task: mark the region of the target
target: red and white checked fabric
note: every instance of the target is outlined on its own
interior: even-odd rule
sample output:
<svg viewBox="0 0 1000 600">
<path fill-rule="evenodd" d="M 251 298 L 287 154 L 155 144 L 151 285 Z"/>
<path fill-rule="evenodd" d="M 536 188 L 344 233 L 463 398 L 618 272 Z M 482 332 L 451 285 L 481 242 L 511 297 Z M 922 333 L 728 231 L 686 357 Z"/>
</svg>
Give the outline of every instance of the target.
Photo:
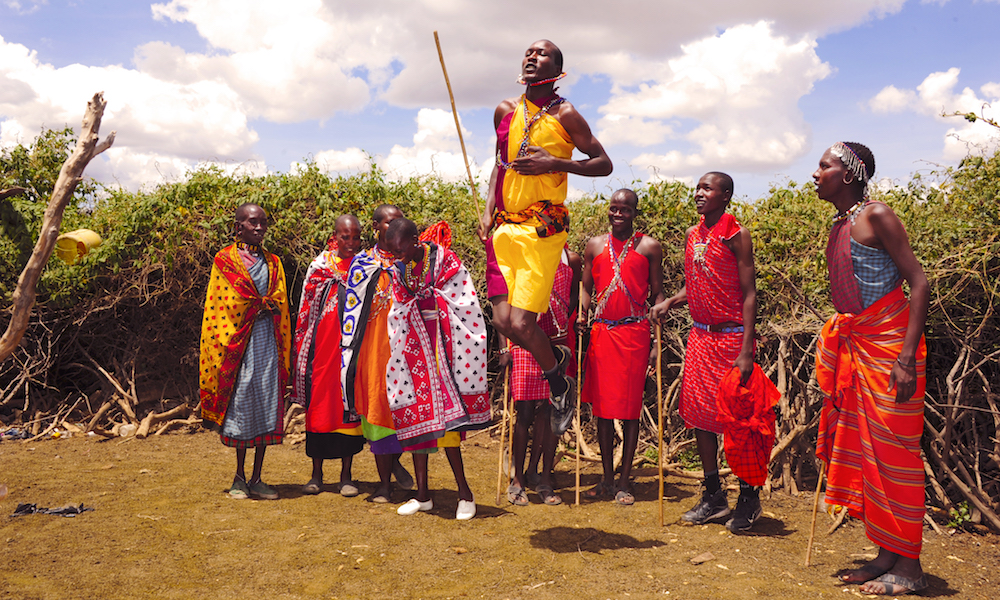
<svg viewBox="0 0 1000 600">
<path fill-rule="evenodd" d="M 722 241 L 730 239 L 739 232 L 740 224 L 731 214 L 725 213 L 711 229 L 707 228 L 702 217 L 697 228 L 688 236 L 685 252 L 685 284 L 689 309 L 692 319 L 697 322 L 710 325 L 731 321 L 742 323 L 742 292 L 740 286 L 736 256 Z"/>
<path fill-rule="evenodd" d="M 743 332 L 720 333 L 709 332 L 696 328 L 692 328 L 688 338 L 679 406 L 679 411 L 687 428 L 695 428 L 716 433 L 724 433 L 725 425 L 721 420 L 716 404 L 716 397 L 720 383 L 725 375 L 733 366 L 742 346 Z"/>
<path fill-rule="evenodd" d="M 538 323 L 544 333 L 551 339 L 574 335 L 570 326 L 568 309 L 570 303 L 573 271 L 568 262 L 568 257 L 564 251 L 563 259 L 557 268 L 548 312 L 538 315 Z M 511 377 L 512 395 L 515 401 L 530 401 L 548 399 L 550 395 L 549 385 L 542 375 L 541 369 L 530 353 L 517 345 L 511 347 L 512 361 Z M 575 369 L 575 345 L 571 339 L 566 339 L 565 344 L 572 349 L 573 357 L 571 361 L 573 367 L 570 376 Z"/>
<path fill-rule="evenodd" d="M 710 325 L 733 321 L 742 323 L 742 292 L 740 287 L 736 257 L 722 241 L 731 238 L 739 232 L 740 224 L 731 214 L 725 213 L 712 228 L 707 228 L 702 216 L 697 228 L 688 236 L 685 252 L 685 284 L 689 309 L 692 319 L 699 323 Z M 721 380 L 733 365 L 742 347 L 743 332 L 711 332 L 693 327 L 688 337 L 680 401 L 680 413 L 687 427 L 719 433 L 724 432 L 724 424 L 720 421 L 715 400 Z"/>
</svg>

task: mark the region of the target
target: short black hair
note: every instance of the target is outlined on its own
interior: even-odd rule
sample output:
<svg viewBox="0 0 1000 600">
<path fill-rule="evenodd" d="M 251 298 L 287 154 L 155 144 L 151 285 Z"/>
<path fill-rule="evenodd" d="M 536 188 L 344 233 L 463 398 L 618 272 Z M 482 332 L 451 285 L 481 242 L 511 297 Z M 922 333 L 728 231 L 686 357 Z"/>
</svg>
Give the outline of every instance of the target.
<svg viewBox="0 0 1000 600">
<path fill-rule="evenodd" d="M 381 222 L 385 217 L 387 212 L 394 209 L 402 214 L 402 212 L 396 205 L 390 204 L 382 204 L 377 207 L 373 212 L 372 218 L 375 223 Z"/>
<path fill-rule="evenodd" d="M 343 214 L 336 219 L 334 227 L 335 231 L 341 224 L 348 223 L 357 226 L 360 230 L 360 221 L 355 215 L 351 214 Z"/>
<path fill-rule="evenodd" d="M 627 188 L 622 188 L 615 191 L 611 196 L 612 198 L 616 195 L 621 194 L 627 197 L 633 202 L 634 208 L 638 209 L 639 201 L 638 196 L 635 191 Z"/>
<path fill-rule="evenodd" d="M 563 55 L 561 49 L 553 43 L 549 42 L 552 46 L 553 50 L 552 55 L 554 63 L 560 73 L 564 72 L 563 71 Z"/>
<path fill-rule="evenodd" d="M 416 238 L 418 234 L 418 230 L 416 225 L 412 220 L 402 217 L 393 220 L 386 229 L 385 238 L 386 243 L 410 237 Z"/>
<path fill-rule="evenodd" d="M 715 171 L 704 174 L 707 176 L 713 176 L 720 180 L 723 190 L 732 195 L 734 188 L 734 182 L 731 176 L 723 172 Z"/>
<path fill-rule="evenodd" d="M 242 220 L 246 218 L 246 213 L 251 207 L 255 207 L 259 209 L 267 216 L 267 212 L 263 208 L 258 205 L 254 203 L 244 203 L 237 207 L 234 216 L 234 220 L 238 221 Z"/>
</svg>

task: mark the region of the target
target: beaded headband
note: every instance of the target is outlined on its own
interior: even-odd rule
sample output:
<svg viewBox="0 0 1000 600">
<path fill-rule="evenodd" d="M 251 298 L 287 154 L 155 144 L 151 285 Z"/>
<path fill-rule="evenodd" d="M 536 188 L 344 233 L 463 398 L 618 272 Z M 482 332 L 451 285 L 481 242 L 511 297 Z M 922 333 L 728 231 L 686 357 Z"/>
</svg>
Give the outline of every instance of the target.
<svg viewBox="0 0 1000 600">
<path fill-rule="evenodd" d="M 526 85 L 532 87 L 543 85 L 554 82 L 563 78 L 566 77 L 566 72 L 562 72 L 562 73 L 555 77 L 550 78 L 534 82 L 529 83 L 524 80 L 523 74 L 519 74 L 516 82 L 520 85 Z"/>
<path fill-rule="evenodd" d="M 838 142 L 830 147 L 830 152 L 839 159 L 855 177 L 859 181 L 866 186 L 869 181 L 871 175 L 868 174 L 866 165 L 851 148 L 842 142 Z"/>
</svg>

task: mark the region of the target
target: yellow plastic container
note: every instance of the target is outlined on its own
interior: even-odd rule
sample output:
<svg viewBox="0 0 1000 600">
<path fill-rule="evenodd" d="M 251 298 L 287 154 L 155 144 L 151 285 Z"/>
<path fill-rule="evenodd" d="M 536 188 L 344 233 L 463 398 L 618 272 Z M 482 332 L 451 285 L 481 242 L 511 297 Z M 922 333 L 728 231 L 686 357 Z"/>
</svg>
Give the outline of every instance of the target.
<svg viewBox="0 0 1000 600">
<path fill-rule="evenodd" d="M 72 265 L 81 257 L 87 254 L 90 250 L 99 246 L 102 242 L 102 238 L 94 231 L 87 229 L 80 229 L 61 235 L 57 238 L 55 251 L 58 257 L 68 264 Z"/>
</svg>

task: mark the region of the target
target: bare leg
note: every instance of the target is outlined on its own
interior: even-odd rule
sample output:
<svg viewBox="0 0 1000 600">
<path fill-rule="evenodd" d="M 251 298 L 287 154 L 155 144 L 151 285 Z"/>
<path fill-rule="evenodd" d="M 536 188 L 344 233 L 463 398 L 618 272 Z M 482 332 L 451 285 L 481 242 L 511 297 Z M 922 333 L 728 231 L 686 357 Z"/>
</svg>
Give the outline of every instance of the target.
<svg viewBox="0 0 1000 600">
<path fill-rule="evenodd" d="M 236 468 L 236 473 L 234 479 L 234 484 L 237 480 L 240 481 L 246 482 L 245 473 L 245 468 L 246 448 L 236 448 L 236 459 L 237 463 Z"/>
<path fill-rule="evenodd" d="M 417 487 L 416 500 L 423 502 L 430 501 L 428 481 L 428 462 L 429 454 L 418 452 L 412 453 L 414 466 L 414 474 Z"/>
<path fill-rule="evenodd" d="M 312 458 L 312 471 L 311 478 L 307 484 L 314 484 L 321 486 L 323 482 L 323 466 L 324 458 Z"/>
<path fill-rule="evenodd" d="M 266 445 L 255 446 L 253 470 L 251 481 L 256 482 L 261 480 L 262 467 L 266 450 Z"/>
<path fill-rule="evenodd" d="M 639 427 L 639 422 L 637 418 L 636 420 L 623 420 L 623 457 L 618 489 L 631 493 L 630 482 L 630 476 L 634 455 L 637 447 Z"/>
<path fill-rule="evenodd" d="M 537 405 L 535 424 L 535 441 L 532 446 L 540 446 L 540 451 L 533 451 L 542 456 L 542 470 L 539 480 L 539 486 L 545 485 L 553 487 L 552 477 L 557 439 L 552 432 L 549 414 L 550 410 L 550 403 L 541 400 Z"/>
<path fill-rule="evenodd" d="M 512 442 L 512 464 L 514 471 L 512 483 L 523 489 L 527 489 L 523 468 L 527 446 L 528 430 L 534 418 L 534 402 L 520 402 L 518 407 Z"/>
<path fill-rule="evenodd" d="M 496 329 L 515 343 L 530 352 L 543 371 L 547 372 L 552 370 L 556 365 L 556 358 L 550 344 L 549 338 L 539 326 L 537 322 L 537 314 L 520 308 L 510 306 L 505 295 L 492 299 L 493 305 L 493 323 Z"/>
<path fill-rule="evenodd" d="M 399 454 L 375 454 L 375 460 L 377 469 L 380 479 L 380 485 L 374 493 L 373 497 L 383 496 L 389 498 L 391 491 L 391 484 L 390 480 L 393 462 L 398 460 Z"/>
<path fill-rule="evenodd" d="M 600 498 L 613 493 L 614 485 L 614 435 L 613 420 L 597 417 L 597 431 L 603 471 L 603 476 L 598 485 L 584 492 L 585 497 L 593 499 Z"/>
<path fill-rule="evenodd" d="M 471 502 L 474 498 L 466 479 L 461 451 L 461 447 L 446 447 L 445 452 L 454 475 L 458 489 L 458 493 L 459 499 Z M 425 478 L 426 476 L 426 465 L 425 467 Z"/>
<path fill-rule="evenodd" d="M 718 471 L 718 435 L 712 432 L 699 429 L 695 429 L 695 434 L 697 446 L 704 472 L 709 473 Z"/>
<path fill-rule="evenodd" d="M 341 483 L 352 483 L 352 473 L 353 455 L 350 455 L 343 458 L 340 479 Z M 320 472 L 320 482 L 322 479 L 322 472 Z"/>
<path fill-rule="evenodd" d="M 538 470 L 538 464 L 543 457 L 544 447 L 543 449 L 544 436 L 540 424 L 543 422 L 539 419 L 544 419 L 545 427 L 550 435 L 551 429 L 548 410 L 549 404 L 546 400 L 536 400 L 532 402 L 534 407 L 535 423 L 531 435 L 531 446 L 527 464 L 525 468 L 525 481 L 530 482 L 533 475 L 537 474 Z M 555 447 L 553 443 L 553 458 Z"/>
</svg>

